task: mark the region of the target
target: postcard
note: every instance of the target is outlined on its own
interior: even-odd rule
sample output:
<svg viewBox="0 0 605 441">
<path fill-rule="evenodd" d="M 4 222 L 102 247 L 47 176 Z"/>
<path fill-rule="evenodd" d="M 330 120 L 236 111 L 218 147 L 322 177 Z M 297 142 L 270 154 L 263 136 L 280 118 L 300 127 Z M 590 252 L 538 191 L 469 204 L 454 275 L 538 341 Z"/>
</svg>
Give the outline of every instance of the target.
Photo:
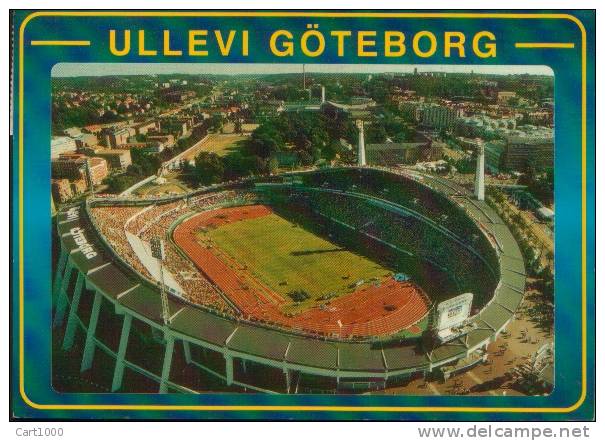
<svg viewBox="0 0 605 441">
<path fill-rule="evenodd" d="M 87 418 L 182 419 L 466 420 L 475 419 L 569 421 L 594 419 L 595 222 L 594 12 L 273 11 L 46 11 L 13 11 L 12 266 L 12 416 L 27 419 Z"/>
</svg>

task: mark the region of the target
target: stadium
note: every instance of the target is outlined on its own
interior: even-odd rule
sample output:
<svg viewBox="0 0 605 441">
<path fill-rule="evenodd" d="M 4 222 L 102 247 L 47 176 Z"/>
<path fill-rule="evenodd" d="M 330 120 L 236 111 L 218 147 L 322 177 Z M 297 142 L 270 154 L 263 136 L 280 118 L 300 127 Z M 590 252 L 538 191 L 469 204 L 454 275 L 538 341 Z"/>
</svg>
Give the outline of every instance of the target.
<svg viewBox="0 0 605 441">
<path fill-rule="evenodd" d="M 57 213 L 57 249 L 54 285 L 54 328 L 60 335 L 57 352 L 78 362 L 73 377 L 96 371 L 95 379 L 111 391 L 196 393 L 207 391 L 240 391 L 274 393 L 354 393 L 388 389 L 419 377 L 446 378 L 487 360 L 487 346 L 507 327 L 522 299 L 525 286 L 525 270 L 520 250 L 509 229 L 490 206 L 446 179 L 409 170 L 372 167 L 344 167 L 301 171 L 213 185 L 185 195 L 138 199 L 127 197 L 95 197 Z"/>
</svg>

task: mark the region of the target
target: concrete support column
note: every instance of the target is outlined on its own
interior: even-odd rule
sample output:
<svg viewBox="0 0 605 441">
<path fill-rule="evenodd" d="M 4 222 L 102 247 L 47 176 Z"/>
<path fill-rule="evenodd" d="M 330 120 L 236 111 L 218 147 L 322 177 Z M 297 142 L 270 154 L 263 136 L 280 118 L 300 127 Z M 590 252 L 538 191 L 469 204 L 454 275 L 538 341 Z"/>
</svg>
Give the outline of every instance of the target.
<svg viewBox="0 0 605 441">
<path fill-rule="evenodd" d="M 286 383 L 286 390 L 288 394 L 290 393 L 291 383 L 290 373 L 288 369 L 286 368 L 284 368 L 283 372 L 284 372 Z"/>
<path fill-rule="evenodd" d="M 170 375 L 172 360 L 174 349 L 174 337 L 171 335 L 166 335 L 166 345 L 160 384 L 159 393 L 168 393 L 168 383 Z"/>
<path fill-rule="evenodd" d="M 160 329 L 153 327 L 151 327 L 151 330 L 153 338 L 158 342 L 163 342 L 163 341 L 165 338 L 164 332 Z"/>
<path fill-rule="evenodd" d="M 231 386 L 233 383 L 233 357 L 229 354 L 225 353 L 224 355 L 226 366 L 226 381 L 228 386 Z"/>
<path fill-rule="evenodd" d="M 60 287 L 55 299 L 55 314 L 53 322 L 53 327 L 56 327 L 62 325 L 64 316 L 66 311 L 68 302 L 67 293 L 73 269 L 73 265 L 71 261 L 68 261 L 62 278 Z"/>
<path fill-rule="evenodd" d="M 119 346 L 116 358 L 111 391 L 114 392 L 121 388 L 125 363 L 124 363 L 132 320 L 132 315 L 125 313 L 124 317 Z"/>
<path fill-rule="evenodd" d="M 102 297 L 99 292 L 95 292 L 95 295 L 90 317 L 86 338 L 86 339 L 81 366 L 81 372 L 88 370 L 92 365 L 94 355 L 95 347 L 94 339 L 101 305 Z"/>
<path fill-rule="evenodd" d="M 77 313 L 81 296 L 83 290 L 84 276 L 79 271 L 78 273 L 76 284 L 70 307 L 67 324 L 62 346 L 62 350 L 69 350 L 73 345 L 78 319 Z M 55 315 L 55 323 L 57 319 Z"/>
<path fill-rule="evenodd" d="M 67 262 L 68 254 L 66 250 L 62 248 L 60 254 L 55 274 L 52 293 L 55 298 L 59 291 L 62 281 L 62 276 Z"/>
<path fill-rule="evenodd" d="M 183 347 L 184 357 L 187 364 L 191 364 L 192 360 L 190 344 L 188 341 L 183 340 Z"/>
</svg>

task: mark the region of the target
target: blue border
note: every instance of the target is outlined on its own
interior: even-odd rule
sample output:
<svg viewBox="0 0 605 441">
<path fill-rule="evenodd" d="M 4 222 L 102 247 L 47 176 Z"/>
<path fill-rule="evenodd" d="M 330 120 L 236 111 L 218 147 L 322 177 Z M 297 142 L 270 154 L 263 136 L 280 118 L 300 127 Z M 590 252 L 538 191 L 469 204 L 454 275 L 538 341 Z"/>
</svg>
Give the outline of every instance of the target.
<svg viewBox="0 0 605 441">
<path fill-rule="evenodd" d="M 24 191 L 25 315 L 26 388 L 29 398 L 38 403 L 107 403 L 263 405 L 465 406 L 566 407 L 577 401 L 580 386 L 581 226 L 581 113 L 580 50 L 522 50 L 514 48 L 513 41 L 572 41 L 581 48 L 579 29 L 572 21 L 488 19 L 475 20 L 459 19 L 379 19 L 359 18 L 319 19 L 295 18 L 164 18 L 125 18 L 37 17 L 28 24 L 25 35 Z M 304 30 L 308 22 L 319 23 L 321 29 L 402 29 L 408 36 L 420 30 L 459 30 L 469 34 L 486 28 L 494 33 L 498 41 L 498 55 L 495 60 L 474 58 L 468 55 L 463 64 L 534 64 L 550 66 L 555 73 L 556 136 L 555 159 L 555 192 L 557 223 L 555 240 L 556 274 L 555 338 L 556 342 L 556 389 L 550 397 L 320 396 L 211 395 L 173 396 L 114 394 L 57 394 L 50 388 L 50 290 L 51 270 L 50 253 L 39 253 L 51 249 L 49 140 L 50 128 L 50 71 L 56 62 L 116 62 L 107 49 L 106 35 L 109 28 L 143 28 L 157 34 L 162 29 L 213 29 L 217 27 L 238 29 L 244 24 L 259 37 L 252 39 L 249 59 L 207 57 L 203 62 L 281 62 L 267 52 L 268 32 L 281 28 Z M 595 220 L 595 94 L 595 14 L 590 11 L 571 12 L 581 20 L 587 31 L 587 148 L 586 152 L 587 220 L 588 395 L 584 404 L 572 414 L 476 413 L 428 413 L 238 412 L 194 412 L 136 411 L 120 412 L 119 417 L 143 418 L 278 419 L 316 419 L 511 420 L 542 419 L 547 420 L 592 419 L 594 414 Z M 21 401 L 18 388 L 18 267 L 18 140 L 14 138 L 12 161 L 12 303 L 12 407 L 15 416 L 37 418 L 116 418 L 116 412 L 98 411 L 37 411 Z M 27 44 L 33 39 L 91 39 L 93 47 L 32 47 Z M 438 53 L 430 59 L 419 59 L 410 54 L 401 61 L 407 64 L 456 64 L 461 60 L 447 59 Z M 175 62 L 174 58 L 155 57 L 148 60 L 128 55 L 119 62 Z M 18 48 L 19 26 L 28 13 L 20 10 L 13 19 L 15 48 Z M 353 63 L 361 61 L 353 58 L 338 59 L 318 57 L 316 63 Z M 371 63 L 392 65 L 396 60 L 377 57 Z M 15 98 L 14 127 L 18 127 L 18 102 Z M 292 63 L 309 62 L 298 55 L 287 60 Z M 18 80 L 18 53 L 15 49 L 14 72 Z M 200 60 L 181 57 L 177 62 L 196 62 Z"/>
</svg>

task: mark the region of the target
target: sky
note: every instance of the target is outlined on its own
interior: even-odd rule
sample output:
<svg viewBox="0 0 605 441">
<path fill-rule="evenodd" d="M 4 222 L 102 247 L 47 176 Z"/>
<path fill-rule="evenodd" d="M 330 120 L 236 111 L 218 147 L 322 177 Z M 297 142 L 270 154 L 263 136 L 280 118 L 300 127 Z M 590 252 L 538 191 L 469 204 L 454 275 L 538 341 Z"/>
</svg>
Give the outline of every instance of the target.
<svg viewBox="0 0 605 441">
<path fill-rule="evenodd" d="M 248 75 L 275 73 L 302 73 L 302 64 L 223 63 L 59 63 L 52 68 L 52 77 L 125 75 L 176 74 L 250 74 Z M 421 72 L 471 73 L 472 72 L 486 74 L 513 74 L 554 75 L 549 66 L 519 65 L 409 65 L 333 64 L 305 64 L 306 73 L 360 73 L 413 72 L 416 67 Z"/>
</svg>

